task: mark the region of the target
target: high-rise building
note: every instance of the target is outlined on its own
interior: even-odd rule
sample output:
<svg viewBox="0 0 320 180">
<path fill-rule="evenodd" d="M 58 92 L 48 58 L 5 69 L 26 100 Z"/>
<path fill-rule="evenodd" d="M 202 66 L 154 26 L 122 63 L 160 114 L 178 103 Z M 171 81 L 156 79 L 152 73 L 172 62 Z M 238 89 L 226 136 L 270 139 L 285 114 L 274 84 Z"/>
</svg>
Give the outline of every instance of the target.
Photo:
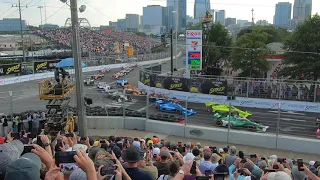
<svg viewBox="0 0 320 180">
<path fill-rule="evenodd" d="M 200 17 L 205 15 L 206 13 L 206 11 L 211 11 L 210 0 L 195 0 L 194 7 L 194 17 L 195 19 L 199 19 Z"/>
<path fill-rule="evenodd" d="M 176 18 L 178 18 L 178 29 L 185 28 L 186 28 L 187 22 L 187 1 L 185 0 L 167 0 L 167 6 L 168 8 L 167 11 L 170 11 L 166 13 L 172 13 L 167 15 L 170 17 L 172 16 L 173 18 L 173 28 L 176 28 L 176 24 L 177 20 Z M 171 12 L 174 11 L 175 11 L 175 13 Z M 178 13 L 178 17 L 177 15 Z M 172 8 L 169 8 L 170 7 Z"/>
<path fill-rule="evenodd" d="M 126 28 L 133 29 L 138 29 L 140 20 L 140 16 L 137 14 L 126 14 Z"/>
<path fill-rule="evenodd" d="M 219 10 L 215 12 L 215 21 L 216 23 L 220 23 L 221 25 L 225 26 L 225 10 Z"/>
<path fill-rule="evenodd" d="M 143 11 L 142 22 L 143 25 L 164 25 L 164 19 L 163 15 L 164 11 L 164 7 L 163 7 L 159 5 L 150 5 L 146 7 L 143 7 Z"/>
<path fill-rule="evenodd" d="M 18 18 L 3 18 L 3 20 L 0 20 L 0 31 L 20 31 L 20 19 Z M 22 30 L 26 30 L 27 28 L 26 21 L 24 20 L 22 20 Z"/>
<path fill-rule="evenodd" d="M 292 4 L 288 2 L 280 2 L 277 4 L 276 5 L 275 9 L 274 24 L 276 27 L 289 28 L 290 20 L 291 20 Z"/>
<path fill-rule="evenodd" d="M 237 19 L 236 18 L 232 18 L 228 17 L 229 18 L 226 18 L 225 22 L 225 26 L 228 27 L 228 26 L 237 24 Z"/>
<path fill-rule="evenodd" d="M 294 1 L 293 12 L 293 19 L 298 20 L 303 20 L 311 17 L 312 5 L 312 0 L 296 0 Z"/>
</svg>

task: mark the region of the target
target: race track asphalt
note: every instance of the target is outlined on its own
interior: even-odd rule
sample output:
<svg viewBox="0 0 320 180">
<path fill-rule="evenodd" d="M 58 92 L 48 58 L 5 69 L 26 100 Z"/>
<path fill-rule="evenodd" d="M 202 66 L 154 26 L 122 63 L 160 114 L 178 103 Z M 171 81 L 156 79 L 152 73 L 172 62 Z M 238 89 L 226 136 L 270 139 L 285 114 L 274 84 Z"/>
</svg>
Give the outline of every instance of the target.
<svg viewBox="0 0 320 180">
<path fill-rule="evenodd" d="M 47 102 L 39 99 L 37 81 L 32 81 L 23 83 L 1 86 L 0 87 L 0 113 L 9 114 L 11 109 L 8 91 L 13 91 L 13 109 L 15 113 L 17 113 L 29 110 L 44 110 Z M 279 133 L 296 136 L 302 136 L 311 138 L 315 138 L 315 132 L 317 128 L 315 123 L 316 113 L 298 112 L 281 112 L 280 115 L 279 127 L 280 127 Z M 113 106 L 122 107 L 124 106 L 129 109 L 143 111 L 149 110 L 149 114 L 167 114 L 169 113 L 158 112 L 152 102 L 149 102 L 149 107 L 147 107 L 147 97 L 133 97 L 133 102 L 123 103 L 116 102 L 106 98 L 95 86 L 85 86 L 85 96 L 89 97 L 93 99 L 93 106 Z M 253 114 L 249 119 L 259 122 L 269 127 L 267 133 L 277 133 L 277 123 L 279 119 L 278 111 L 265 109 L 251 108 L 240 108 L 249 111 Z M 186 123 L 196 125 L 210 127 L 214 127 L 215 125 L 211 117 L 212 115 L 208 112 L 207 112 L 204 104 L 188 103 L 187 107 L 195 110 L 197 114 L 188 117 Z M 137 85 L 139 74 L 139 68 L 137 68 L 127 76 L 128 79 L 131 84 Z M 114 69 L 112 72 L 108 73 L 102 81 L 106 82 L 113 85 L 114 81 L 110 77 L 119 70 Z M 166 63 L 162 64 L 162 72 L 166 72 L 170 71 L 170 60 Z M 178 68 L 183 68 L 183 58 L 179 58 Z M 71 105 L 75 105 L 75 94 L 71 94 Z M 84 73 L 84 78 L 95 73 L 96 72 Z M 185 102 L 181 102 L 185 107 Z"/>
</svg>

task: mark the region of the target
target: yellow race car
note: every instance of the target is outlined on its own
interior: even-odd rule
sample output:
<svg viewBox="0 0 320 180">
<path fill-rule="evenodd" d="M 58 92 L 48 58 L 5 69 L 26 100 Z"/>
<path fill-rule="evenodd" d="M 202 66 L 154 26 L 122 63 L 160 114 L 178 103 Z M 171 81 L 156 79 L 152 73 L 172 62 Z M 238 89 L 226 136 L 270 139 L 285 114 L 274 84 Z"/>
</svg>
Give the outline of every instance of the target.
<svg viewBox="0 0 320 180">
<path fill-rule="evenodd" d="M 208 111 L 208 112 L 217 113 L 217 112 L 220 113 L 229 113 L 229 105 L 223 104 L 218 104 L 214 102 L 210 102 L 205 104 Z M 237 113 L 238 115 L 239 116 L 243 118 L 248 118 L 246 117 L 253 115 L 250 112 L 241 110 L 233 106 L 232 105 L 230 110 L 232 114 Z"/>
</svg>

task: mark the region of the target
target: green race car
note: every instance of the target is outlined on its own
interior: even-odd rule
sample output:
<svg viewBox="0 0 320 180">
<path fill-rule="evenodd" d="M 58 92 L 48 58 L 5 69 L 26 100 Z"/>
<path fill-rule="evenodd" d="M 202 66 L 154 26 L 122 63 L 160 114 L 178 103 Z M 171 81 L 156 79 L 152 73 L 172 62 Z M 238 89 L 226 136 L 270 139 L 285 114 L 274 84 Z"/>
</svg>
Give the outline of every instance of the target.
<svg viewBox="0 0 320 180">
<path fill-rule="evenodd" d="M 250 131 L 261 132 L 266 132 L 266 130 L 270 127 L 263 125 L 263 124 L 251 121 L 249 119 L 237 116 L 238 115 L 231 115 L 230 118 L 230 127 L 233 128 L 246 128 L 250 130 Z M 224 127 L 228 127 L 229 117 L 229 115 L 224 115 L 219 113 L 215 113 L 213 116 L 214 121 L 215 119 L 215 123 L 217 126 Z"/>
<path fill-rule="evenodd" d="M 208 111 L 209 112 L 218 113 L 216 112 L 223 113 L 228 113 L 229 111 L 229 105 L 223 104 L 218 104 L 214 102 L 210 102 L 205 104 Z M 231 106 L 231 112 L 234 113 L 236 112 L 239 116 L 245 118 L 252 115 L 250 112 L 241 110 L 233 106 Z"/>
</svg>

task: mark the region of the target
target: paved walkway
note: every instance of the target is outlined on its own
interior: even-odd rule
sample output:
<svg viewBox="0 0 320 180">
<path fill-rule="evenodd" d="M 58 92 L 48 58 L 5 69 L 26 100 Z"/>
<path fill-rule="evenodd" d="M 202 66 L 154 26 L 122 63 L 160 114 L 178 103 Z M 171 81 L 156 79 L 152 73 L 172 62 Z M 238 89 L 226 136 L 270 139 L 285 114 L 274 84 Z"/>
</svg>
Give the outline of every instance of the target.
<svg viewBox="0 0 320 180">
<path fill-rule="evenodd" d="M 164 139 L 165 141 L 176 142 L 184 142 L 184 143 L 189 141 L 194 143 L 199 142 L 200 142 L 202 146 L 211 146 L 219 148 L 225 147 L 227 144 L 225 143 L 215 142 L 203 140 L 193 139 L 183 138 L 185 137 L 170 136 L 162 134 L 142 131 L 133 130 L 113 129 L 106 130 L 96 129 L 88 129 L 88 132 L 89 136 L 112 136 L 110 135 L 119 136 L 138 137 L 143 138 L 152 137 L 153 135 L 157 135 L 160 139 Z M 303 158 L 304 162 L 308 162 L 312 160 L 320 160 L 320 155 L 301 153 L 290 151 L 279 150 L 263 148 L 255 147 L 251 146 L 235 145 L 236 146 L 238 151 L 241 150 L 247 155 L 257 153 L 261 156 L 265 156 L 276 155 L 279 157 L 285 157 L 291 159 Z M 229 146 L 233 145 L 235 144 L 229 144 Z"/>
</svg>

